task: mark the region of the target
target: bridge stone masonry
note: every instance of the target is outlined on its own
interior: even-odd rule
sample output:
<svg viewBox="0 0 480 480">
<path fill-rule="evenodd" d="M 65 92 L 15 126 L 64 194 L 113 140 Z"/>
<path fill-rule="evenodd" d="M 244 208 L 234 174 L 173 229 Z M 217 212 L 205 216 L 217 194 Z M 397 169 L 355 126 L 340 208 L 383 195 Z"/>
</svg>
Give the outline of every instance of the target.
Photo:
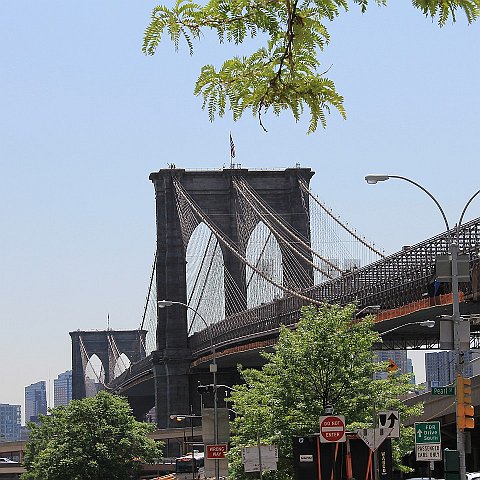
<svg viewBox="0 0 480 480">
<path fill-rule="evenodd" d="M 87 397 L 86 374 L 86 368 L 92 356 L 96 355 L 102 364 L 102 378 L 91 379 L 98 385 L 107 386 L 115 377 L 115 368 L 122 352 L 133 365 L 145 358 L 145 341 L 146 331 L 137 329 L 133 330 L 96 330 L 84 331 L 78 330 L 70 333 L 72 344 L 72 399 L 81 399 Z M 139 402 L 132 402 L 136 411 Z M 152 403 L 147 409 L 152 408 Z"/>
<path fill-rule="evenodd" d="M 138 418 L 143 418 L 151 406 L 156 405 L 158 428 L 165 429 L 175 427 L 170 414 L 200 413 L 200 404 L 212 406 L 211 394 L 201 399 L 196 388 L 198 383 L 209 384 L 213 382 L 208 367 L 212 360 L 212 343 L 215 347 L 218 369 L 217 384 L 232 385 L 239 382 L 237 363 L 251 368 L 261 366 L 260 350 L 271 349 L 275 343 L 280 325 L 295 327 L 303 305 L 329 303 L 345 304 L 356 302 L 360 308 L 379 305 L 375 327 L 380 333 L 405 324 L 412 324 L 384 336 L 379 349 L 408 348 L 439 348 L 439 326 L 427 330 L 415 323 L 451 313 L 451 296 L 449 284 L 442 284 L 440 290 L 435 289 L 435 257 L 448 251 L 447 233 L 443 233 L 387 257 L 376 251 L 354 232 L 347 229 L 349 236 L 377 256 L 370 262 L 353 261 L 342 265 L 336 254 L 315 251 L 311 247 L 318 237 L 331 235 L 329 227 L 317 232 L 312 226 L 316 199 L 308 189 L 313 173 L 310 168 L 294 168 L 282 170 L 250 170 L 235 168 L 211 171 L 192 171 L 170 168 L 149 175 L 155 189 L 157 241 L 154 282 L 147 300 L 154 304 L 153 328 L 146 327 L 145 317 L 140 328 L 150 332 L 143 339 L 144 353 L 118 378 L 109 377 L 108 388 L 115 393 L 127 396 Z M 221 252 L 223 275 L 216 297 L 222 295 L 222 317 L 204 313 L 207 325 L 192 331 L 185 306 L 175 305 L 160 310 L 155 302 L 162 299 L 187 304 L 193 311 L 202 309 L 201 301 L 194 300 L 188 285 L 187 248 L 200 224 L 206 225 L 218 243 Z M 472 346 L 479 347 L 480 323 L 480 218 L 460 226 L 459 250 L 470 259 L 471 281 L 461 285 L 461 313 L 471 316 Z M 270 300 L 254 304 L 249 299 L 250 271 L 269 282 L 269 262 L 247 259 L 248 240 L 260 222 L 264 223 L 277 243 L 281 255 L 280 272 L 271 280 L 277 290 Z M 334 224 L 347 228 L 322 205 L 324 215 Z M 74 346 L 73 362 L 79 363 L 78 341 Z M 153 348 L 144 348 L 152 331 L 154 336 Z M 326 243 L 333 243 L 333 236 L 322 239 Z M 74 367 L 78 379 L 83 371 Z M 75 389 L 82 396 L 81 386 Z M 203 292 L 205 286 L 196 286 Z"/>
<path fill-rule="evenodd" d="M 309 239 L 310 233 L 308 213 L 305 209 L 305 199 L 298 182 L 299 176 L 308 183 L 313 174 L 310 169 L 289 169 L 281 171 L 250 171 L 242 169 L 225 169 L 221 171 L 188 171 L 177 169 L 166 169 L 150 175 L 150 179 L 154 184 L 156 200 L 157 233 L 156 282 L 157 298 L 187 303 L 186 268 L 186 246 L 195 227 L 202 221 L 208 223 L 199 212 L 206 212 L 214 222 L 213 226 L 227 240 L 221 246 L 226 275 L 234 281 L 225 284 L 225 311 L 227 316 L 246 309 L 247 305 L 234 300 L 239 296 L 232 289 L 233 284 L 243 295 L 239 298 L 247 299 L 245 266 L 239 257 L 246 252 L 241 240 L 242 233 L 239 226 L 242 216 L 236 190 L 233 185 L 235 179 L 244 179 L 267 204 L 304 238 Z M 158 310 L 156 337 L 156 350 L 152 355 L 158 426 L 163 429 L 171 425 L 170 414 L 188 412 L 191 404 L 189 388 L 189 376 L 191 353 L 188 337 L 187 312 L 184 307 L 177 305 L 170 308 Z M 187 225 L 181 211 L 189 208 L 194 211 L 194 225 Z M 237 251 L 228 248 L 227 241 L 238 247 Z M 247 228 L 246 236 L 252 231 L 253 227 L 242 225 Z M 313 286 L 313 277 L 310 270 L 311 282 Z M 286 271 L 284 277 L 289 279 Z"/>
</svg>

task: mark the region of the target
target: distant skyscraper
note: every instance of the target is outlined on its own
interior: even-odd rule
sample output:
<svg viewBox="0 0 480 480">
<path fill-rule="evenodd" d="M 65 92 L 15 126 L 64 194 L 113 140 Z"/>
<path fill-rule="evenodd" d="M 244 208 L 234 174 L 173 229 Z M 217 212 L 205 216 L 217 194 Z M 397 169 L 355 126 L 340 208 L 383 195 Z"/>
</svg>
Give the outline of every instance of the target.
<svg viewBox="0 0 480 480">
<path fill-rule="evenodd" d="M 30 421 L 37 422 L 40 414 L 47 414 L 46 381 L 39 381 L 39 382 L 32 384 L 29 386 L 25 387 L 25 421 L 26 423 Z"/>
<path fill-rule="evenodd" d="M 20 440 L 21 414 L 21 405 L 0 404 L 0 441 L 15 441 Z"/>
<path fill-rule="evenodd" d="M 455 351 L 442 351 L 440 352 L 430 352 L 425 354 L 426 381 L 428 388 L 435 386 L 445 386 L 450 384 L 454 384 L 456 380 Z M 470 352 L 465 352 L 464 357 L 464 368 L 463 370 L 464 376 L 469 377 L 480 373 L 480 361 L 469 363 L 473 358 L 478 358 L 478 354 Z"/>
<path fill-rule="evenodd" d="M 414 374 L 414 369 L 412 359 L 408 358 L 407 359 L 407 369 L 406 373 Z M 415 375 L 412 376 L 411 382 L 412 384 L 416 384 L 416 382 Z"/>
<path fill-rule="evenodd" d="M 72 369 L 58 375 L 57 379 L 54 379 L 54 406 L 56 407 L 60 405 L 67 405 L 72 399 Z"/>
<path fill-rule="evenodd" d="M 407 350 L 381 350 L 375 352 L 377 355 L 377 362 L 385 362 L 393 361 L 402 373 L 413 373 L 413 368 L 412 361 L 407 358 Z M 376 372 L 375 375 L 375 379 L 383 379 L 387 378 L 388 372 Z"/>
</svg>

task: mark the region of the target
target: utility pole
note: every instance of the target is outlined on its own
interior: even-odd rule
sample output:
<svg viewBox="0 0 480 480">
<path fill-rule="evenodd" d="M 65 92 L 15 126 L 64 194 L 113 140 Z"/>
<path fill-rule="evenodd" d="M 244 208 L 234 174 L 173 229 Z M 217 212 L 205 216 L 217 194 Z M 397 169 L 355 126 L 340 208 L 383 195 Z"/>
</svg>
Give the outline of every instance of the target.
<svg viewBox="0 0 480 480">
<path fill-rule="evenodd" d="M 463 364 L 463 354 L 462 343 L 468 343 L 470 338 L 469 329 L 461 328 L 464 321 L 460 315 L 459 303 L 459 273 L 458 264 L 459 233 L 466 210 L 475 197 L 480 194 L 480 190 L 476 191 L 470 198 L 464 207 L 454 231 L 453 235 L 444 211 L 437 200 L 426 188 L 414 181 L 406 177 L 397 175 L 372 174 L 365 177 L 366 182 L 370 184 L 374 184 L 388 180 L 392 178 L 403 180 L 412 184 L 420 189 L 432 199 L 440 211 L 444 220 L 448 237 L 448 247 L 450 251 L 451 259 L 452 312 L 450 319 L 453 323 L 453 349 L 455 353 L 455 360 L 457 385 L 456 392 L 456 426 L 457 448 L 459 455 L 459 468 L 460 480 L 466 480 L 465 441 L 464 428 L 473 428 L 474 423 L 473 418 L 465 419 L 466 414 L 465 410 L 464 393 Z"/>
</svg>

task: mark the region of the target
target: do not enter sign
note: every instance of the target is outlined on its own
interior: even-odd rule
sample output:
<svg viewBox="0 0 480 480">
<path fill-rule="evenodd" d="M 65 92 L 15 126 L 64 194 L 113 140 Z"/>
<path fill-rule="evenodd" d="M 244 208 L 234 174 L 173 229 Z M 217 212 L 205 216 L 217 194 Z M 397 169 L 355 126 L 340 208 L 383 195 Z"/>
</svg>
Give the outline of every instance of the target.
<svg viewBox="0 0 480 480">
<path fill-rule="evenodd" d="M 332 415 L 328 416 L 324 416 L 320 417 L 320 443 L 342 442 L 346 442 L 345 429 L 345 417 L 342 415 Z"/>
</svg>

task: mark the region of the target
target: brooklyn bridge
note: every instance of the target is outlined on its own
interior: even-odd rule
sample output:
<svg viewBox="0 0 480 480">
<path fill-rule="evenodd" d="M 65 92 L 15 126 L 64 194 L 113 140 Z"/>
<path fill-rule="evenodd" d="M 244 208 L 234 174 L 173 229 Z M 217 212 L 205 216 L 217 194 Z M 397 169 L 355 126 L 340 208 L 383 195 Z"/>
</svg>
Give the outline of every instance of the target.
<svg viewBox="0 0 480 480">
<path fill-rule="evenodd" d="M 200 404 L 211 404 L 212 399 L 198 393 L 197 384 L 211 384 L 211 362 L 215 364 L 219 390 L 240 382 L 237 364 L 258 367 L 263 363 L 259 351 L 273 349 L 281 324 L 293 329 L 300 318 L 302 305 L 357 304 L 357 319 L 367 314 L 375 314 L 375 328 L 384 335 L 377 349 L 434 349 L 440 346 L 440 318 L 451 313 L 452 296 L 449 283 L 438 283 L 434 264 L 438 255 L 446 255 L 449 250 L 449 231 L 387 256 L 329 209 L 310 189 L 311 169 L 298 167 L 280 170 L 250 170 L 239 168 L 203 170 L 164 169 L 149 175 L 154 187 L 156 206 L 157 244 L 143 317 L 131 330 L 76 331 L 72 333 L 73 398 L 87 397 L 92 382 L 128 398 L 136 416 L 141 419 L 155 406 L 158 428 L 173 427 L 172 415 L 200 410 Z M 461 315 L 470 321 L 472 348 L 479 348 L 480 322 L 480 217 L 458 227 L 459 252 L 469 264 L 470 279 L 460 284 Z M 94 356 L 101 362 L 102 371 L 88 377 L 88 367 Z M 433 328 L 425 328 L 420 322 L 437 319 Z"/>
</svg>

